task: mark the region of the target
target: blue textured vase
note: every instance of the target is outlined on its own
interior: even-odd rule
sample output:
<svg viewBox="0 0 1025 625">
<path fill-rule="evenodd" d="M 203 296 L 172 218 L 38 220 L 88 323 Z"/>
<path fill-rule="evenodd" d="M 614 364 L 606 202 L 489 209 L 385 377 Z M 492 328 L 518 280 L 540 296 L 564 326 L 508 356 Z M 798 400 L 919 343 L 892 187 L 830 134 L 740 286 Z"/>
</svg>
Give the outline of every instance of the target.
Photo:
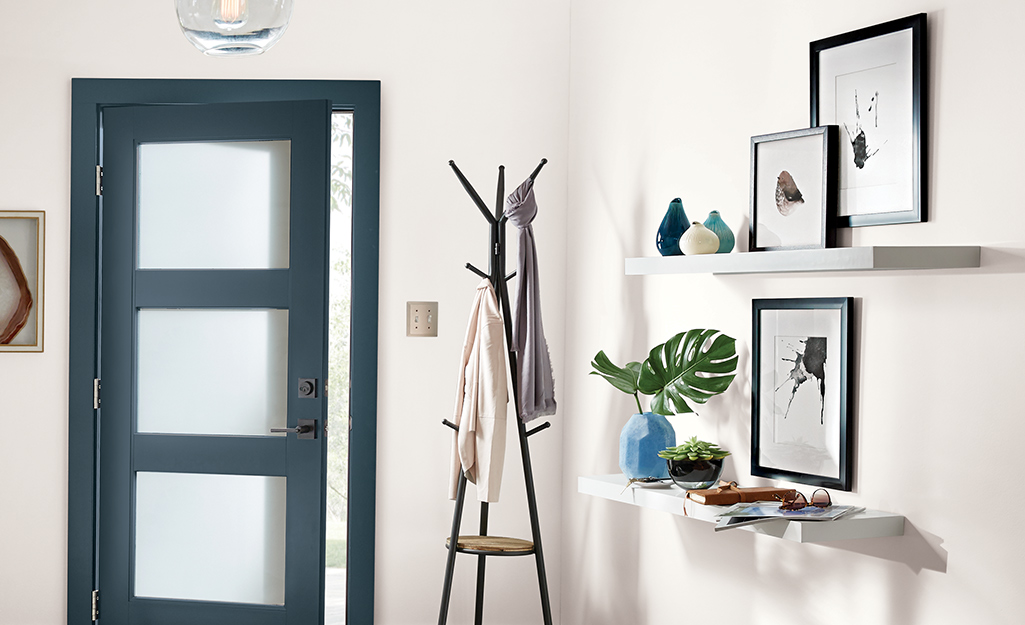
<svg viewBox="0 0 1025 625">
<path fill-rule="evenodd" d="M 714 232 L 718 236 L 720 244 L 716 253 L 728 253 L 734 248 L 735 242 L 735 235 L 727 225 L 721 218 L 718 210 L 712 210 L 703 225 Z"/>
<path fill-rule="evenodd" d="M 680 236 L 689 228 L 690 223 L 683 208 L 681 198 L 673 198 L 658 230 L 656 237 L 656 247 L 662 256 L 683 255 L 679 245 Z"/>
<path fill-rule="evenodd" d="M 662 478 L 669 477 L 667 462 L 656 454 L 661 451 L 676 444 L 675 431 L 665 416 L 648 412 L 634 414 L 623 428 L 620 436 L 619 465 L 626 478 L 645 478 L 649 477 Z"/>
</svg>

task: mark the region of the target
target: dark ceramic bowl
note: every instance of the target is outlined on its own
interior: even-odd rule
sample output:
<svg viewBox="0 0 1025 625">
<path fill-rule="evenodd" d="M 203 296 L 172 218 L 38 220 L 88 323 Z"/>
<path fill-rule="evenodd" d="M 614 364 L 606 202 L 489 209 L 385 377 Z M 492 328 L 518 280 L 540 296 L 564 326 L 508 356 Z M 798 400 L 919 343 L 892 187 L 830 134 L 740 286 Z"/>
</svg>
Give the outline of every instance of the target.
<svg viewBox="0 0 1025 625">
<path fill-rule="evenodd" d="M 723 470 L 724 459 L 716 460 L 667 460 L 668 471 L 671 478 L 675 484 L 684 489 L 691 490 L 708 488 L 716 484 Z"/>
</svg>

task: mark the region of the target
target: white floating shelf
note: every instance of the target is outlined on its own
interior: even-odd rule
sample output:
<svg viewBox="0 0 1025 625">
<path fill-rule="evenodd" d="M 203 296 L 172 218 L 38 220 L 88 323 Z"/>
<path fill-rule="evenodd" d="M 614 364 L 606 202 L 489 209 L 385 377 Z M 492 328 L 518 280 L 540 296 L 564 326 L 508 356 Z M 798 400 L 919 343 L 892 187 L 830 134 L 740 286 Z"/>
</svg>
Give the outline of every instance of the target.
<svg viewBox="0 0 1025 625">
<path fill-rule="evenodd" d="M 873 510 L 867 510 L 857 513 L 853 513 L 835 521 L 792 521 L 783 519 L 727 530 L 728 532 L 749 531 L 803 543 L 897 536 L 903 536 L 905 517 L 896 514 Z M 715 523 L 715 516 L 729 507 L 701 505 L 686 499 L 686 491 L 674 486 L 657 488 L 634 485 L 627 488 L 627 478 L 621 474 L 578 477 L 578 492 L 619 502 L 661 511 L 709 523 Z"/>
<path fill-rule="evenodd" d="M 726 274 L 850 271 L 946 269 L 980 267 L 981 246 L 932 246 L 922 247 L 900 246 L 875 246 L 871 247 L 837 248 L 805 250 L 768 251 L 705 255 L 627 258 L 625 262 L 626 275 L 635 275 L 699 273 Z"/>
</svg>

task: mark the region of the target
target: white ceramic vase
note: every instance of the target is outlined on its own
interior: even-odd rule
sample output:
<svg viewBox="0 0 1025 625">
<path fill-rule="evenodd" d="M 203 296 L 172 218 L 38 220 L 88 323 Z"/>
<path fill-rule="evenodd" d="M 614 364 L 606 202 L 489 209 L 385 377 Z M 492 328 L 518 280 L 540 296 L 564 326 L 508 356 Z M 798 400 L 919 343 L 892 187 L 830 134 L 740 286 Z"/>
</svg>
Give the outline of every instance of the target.
<svg viewBox="0 0 1025 625">
<path fill-rule="evenodd" d="M 685 255 L 710 254 L 716 253 L 720 243 L 717 235 L 711 230 L 699 222 L 694 221 L 691 225 L 683 234 L 679 242 L 680 248 Z"/>
</svg>

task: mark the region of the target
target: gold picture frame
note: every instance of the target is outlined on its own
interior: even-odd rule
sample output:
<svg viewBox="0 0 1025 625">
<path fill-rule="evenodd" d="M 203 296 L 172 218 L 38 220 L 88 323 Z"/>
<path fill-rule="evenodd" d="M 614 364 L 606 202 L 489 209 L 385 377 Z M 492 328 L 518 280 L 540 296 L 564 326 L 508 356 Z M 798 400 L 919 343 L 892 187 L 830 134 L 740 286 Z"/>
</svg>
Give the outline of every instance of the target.
<svg viewBox="0 0 1025 625">
<path fill-rule="evenodd" d="M 0 352 L 43 352 L 45 215 L 44 211 L 0 211 Z"/>
</svg>

